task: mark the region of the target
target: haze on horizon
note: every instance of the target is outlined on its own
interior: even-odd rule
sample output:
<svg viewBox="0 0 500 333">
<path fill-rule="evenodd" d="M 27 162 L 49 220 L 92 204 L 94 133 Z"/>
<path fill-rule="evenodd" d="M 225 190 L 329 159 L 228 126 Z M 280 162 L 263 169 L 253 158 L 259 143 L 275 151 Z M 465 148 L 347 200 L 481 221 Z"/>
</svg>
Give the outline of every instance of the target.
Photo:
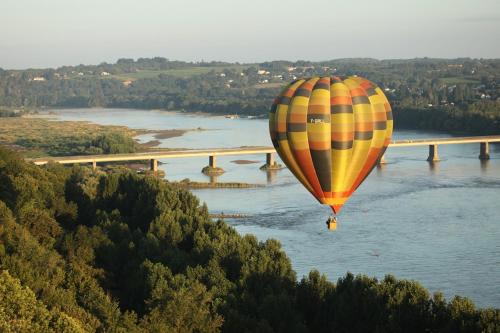
<svg viewBox="0 0 500 333">
<path fill-rule="evenodd" d="M 289 60 L 322 60 L 351 57 L 369 57 L 382 59 L 426 57 L 453 58 L 461 57 L 484 58 L 500 58 L 500 2 L 496 0 L 445 0 L 439 1 L 425 0 L 341 1 L 335 0 L 287 1 L 285 6 L 278 0 L 216 0 L 212 1 L 194 0 L 173 1 L 169 0 L 124 0 L 120 1 L 100 0 L 1 0 L 0 7 L 0 68 L 9 69 L 56 67 L 64 65 L 91 64 L 114 62 L 120 58 L 133 58 L 158 56 L 185 61 L 202 61 L 257 62 L 282 59 Z"/>
</svg>

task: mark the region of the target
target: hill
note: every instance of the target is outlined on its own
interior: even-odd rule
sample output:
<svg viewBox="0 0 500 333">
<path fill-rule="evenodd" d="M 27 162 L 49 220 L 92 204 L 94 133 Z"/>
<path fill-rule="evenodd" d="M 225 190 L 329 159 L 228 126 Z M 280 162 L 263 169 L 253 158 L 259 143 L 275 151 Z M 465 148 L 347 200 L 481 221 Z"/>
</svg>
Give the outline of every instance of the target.
<svg viewBox="0 0 500 333">
<path fill-rule="evenodd" d="M 242 236 L 224 222 L 211 220 L 206 206 L 188 191 L 151 176 L 140 176 L 132 173 L 106 174 L 93 173 L 90 169 L 49 164 L 44 169 L 25 162 L 15 153 L 0 147 L 0 331 L 65 332 L 376 332 L 497 332 L 500 325 L 500 310 L 475 308 L 470 300 L 457 296 L 448 303 L 440 293 L 431 296 L 418 282 L 397 279 L 389 275 L 383 280 L 348 273 L 334 284 L 315 271 L 298 281 L 288 258 L 276 240 L 259 241 L 252 235 Z"/>
</svg>

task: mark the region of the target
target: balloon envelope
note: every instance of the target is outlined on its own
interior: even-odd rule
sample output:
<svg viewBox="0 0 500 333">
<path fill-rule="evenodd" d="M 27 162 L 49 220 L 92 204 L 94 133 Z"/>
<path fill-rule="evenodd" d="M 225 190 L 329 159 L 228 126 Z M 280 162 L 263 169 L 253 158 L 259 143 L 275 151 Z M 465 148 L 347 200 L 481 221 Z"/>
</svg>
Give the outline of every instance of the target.
<svg viewBox="0 0 500 333">
<path fill-rule="evenodd" d="M 271 139 L 275 148 L 283 161 L 302 184 L 323 204 L 331 206 L 334 213 L 338 213 L 343 205 L 369 174 L 385 151 L 391 139 L 393 127 L 392 112 L 388 101 L 382 90 L 375 84 L 361 77 L 353 76 L 344 78 L 336 77 L 316 77 L 294 81 L 285 88 L 276 98 L 270 111 L 269 124 Z"/>
</svg>

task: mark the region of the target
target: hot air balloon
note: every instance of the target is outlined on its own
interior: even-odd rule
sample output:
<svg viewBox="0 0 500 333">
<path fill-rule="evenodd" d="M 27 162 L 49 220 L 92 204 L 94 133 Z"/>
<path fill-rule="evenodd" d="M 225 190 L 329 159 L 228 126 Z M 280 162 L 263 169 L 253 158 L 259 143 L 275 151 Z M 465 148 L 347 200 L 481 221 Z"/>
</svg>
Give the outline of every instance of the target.
<svg viewBox="0 0 500 333">
<path fill-rule="evenodd" d="M 269 126 L 271 139 L 280 157 L 294 175 L 320 203 L 331 206 L 334 214 L 338 214 L 344 204 L 375 167 L 378 159 L 382 157 L 391 139 L 393 127 L 392 113 L 390 105 L 382 90 L 375 84 L 366 79 L 356 76 L 344 78 L 335 77 L 317 77 L 296 80 L 288 85 L 275 99 L 269 115 Z"/>
</svg>

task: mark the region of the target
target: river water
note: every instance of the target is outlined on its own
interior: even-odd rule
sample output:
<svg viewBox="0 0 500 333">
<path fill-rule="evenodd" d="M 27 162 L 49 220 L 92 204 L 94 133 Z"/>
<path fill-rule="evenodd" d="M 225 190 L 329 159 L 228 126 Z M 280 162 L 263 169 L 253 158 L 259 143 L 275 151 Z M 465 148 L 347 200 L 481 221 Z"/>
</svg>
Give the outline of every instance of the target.
<svg viewBox="0 0 500 333">
<path fill-rule="evenodd" d="M 439 146 L 440 162 L 433 165 L 426 162 L 428 147 L 391 148 L 386 153 L 387 164 L 380 168 L 376 168 L 345 205 L 339 217 L 338 229 L 334 233 L 326 229 L 325 222 L 331 211 L 329 207 L 321 206 L 286 169 L 271 173 L 260 171 L 258 167 L 265 163 L 265 155 L 217 157 L 217 165 L 227 170 L 218 180 L 263 184 L 263 187 L 248 189 L 209 189 L 192 191 L 209 206 L 211 213 L 247 213 L 249 218 L 226 220 L 242 234 L 251 233 L 261 239 L 274 238 L 280 241 L 291 260 L 299 278 L 316 268 L 333 281 L 349 272 L 383 278 L 386 273 L 397 277 L 417 280 L 432 292 L 441 291 L 449 298 L 456 294 L 469 297 L 480 307 L 500 307 L 500 146 L 490 146 L 491 159 L 485 163 L 479 162 L 479 144 Z M 108 109 L 76 109 L 70 110 L 51 110 L 64 120 L 84 120 L 107 125 L 124 125 L 133 128 L 154 129 L 195 129 L 201 127 L 204 131 L 191 131 L 180 137 L 161 140 L 160 147 L 183 148 L 205 148 L 271 145 L 268 134 L 267 120 L 243 119 L 229 119 L 219 116 L 198 115 L 159 111 Z M 200 170 L 209 163 L 207 158 L 188 158 L 184 159 L 161 160 L 161 166 L 169 180 L 189 179 L 199 181 L 210 181 Z M 396 131 L 394 139 L 447 137 L 447 134 L 418 131 Z M 247 159 L 258 163 L 240 165 L 230 162 L 238 159 Z M 153 139 L 150 134 L 137 138 L 143 142 Z"/>
</svg>

